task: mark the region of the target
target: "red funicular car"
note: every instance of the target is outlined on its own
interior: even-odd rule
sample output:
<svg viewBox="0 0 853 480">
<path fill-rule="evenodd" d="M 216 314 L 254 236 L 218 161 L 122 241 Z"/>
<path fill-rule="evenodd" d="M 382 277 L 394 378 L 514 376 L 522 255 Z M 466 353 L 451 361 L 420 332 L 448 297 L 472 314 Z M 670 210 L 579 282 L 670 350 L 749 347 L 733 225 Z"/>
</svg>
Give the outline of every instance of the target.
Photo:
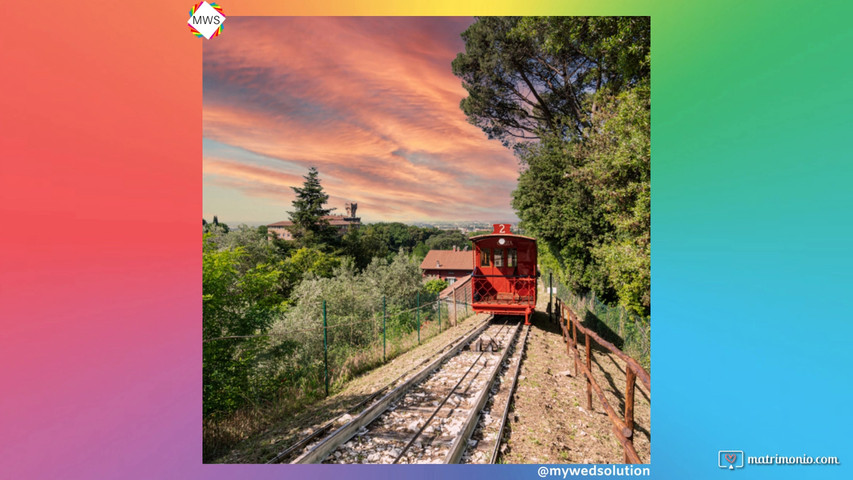
<svg viewBox="0 0 853 480">
<path fill-rule="evenodd" d="M 526 325 L 536 305 L 537 291 L 537 244 L 534 238 L 512 234 L 509 224 L 496 224 L 492 233 L 471 238 L 474 246 L 474 270 L 472 276 L 472 307 L 475 312 L 483 312 L 504 315 L 524 315 Z"/>
</svg>

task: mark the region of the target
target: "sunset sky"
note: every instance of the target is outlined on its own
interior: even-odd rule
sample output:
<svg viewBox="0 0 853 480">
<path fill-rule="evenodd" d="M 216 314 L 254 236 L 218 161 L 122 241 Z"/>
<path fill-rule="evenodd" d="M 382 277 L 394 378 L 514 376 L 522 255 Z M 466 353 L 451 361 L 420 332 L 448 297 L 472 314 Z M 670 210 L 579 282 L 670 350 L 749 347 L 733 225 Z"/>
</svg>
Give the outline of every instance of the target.
<svg viewBox="0 0 853 480">
<path fill-rule="evenodd" d="M 204 217 L 209 220 L 215 215 L 228 224 L 265 224 L 287 219 L 295 193 L 288 187 L 301 185 L 310 165 L 316 167 L 334 213 L 343 213 L 347 201 L 358 202 L 358 213 L 363 222 L 394 221 L 517 221 L 509 203 L 518 175 L 518 163 L 509 150 L 466 121 L 458 103 L 467 94 L 449 64 L 464 47 L 460 34 L 474 21 L 470 18 L 391 18 L 229 17 L 222 35 L 204 43 L 203 151 Z"/>
</svg>

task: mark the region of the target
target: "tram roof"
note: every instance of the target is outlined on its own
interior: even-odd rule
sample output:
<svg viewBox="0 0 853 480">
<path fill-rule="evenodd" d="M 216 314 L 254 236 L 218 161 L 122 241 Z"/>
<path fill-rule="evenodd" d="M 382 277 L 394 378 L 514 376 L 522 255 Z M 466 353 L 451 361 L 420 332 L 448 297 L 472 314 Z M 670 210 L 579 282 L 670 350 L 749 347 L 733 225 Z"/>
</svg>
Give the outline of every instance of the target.
<svg viewBox="0 0 853 480">
<path fill-rule="evenodd" d="M 471 242 L 476 242 L 482 240 L 490 238 L 514 238 L 526 240 L 531 241 L 535 243 L 536 239 L 532 237 L 525 236 L 514 234 L 498 234 L 490 233 L 492 234 L 487 234 L 475 236 L 470 238 Z"/>
</svg>

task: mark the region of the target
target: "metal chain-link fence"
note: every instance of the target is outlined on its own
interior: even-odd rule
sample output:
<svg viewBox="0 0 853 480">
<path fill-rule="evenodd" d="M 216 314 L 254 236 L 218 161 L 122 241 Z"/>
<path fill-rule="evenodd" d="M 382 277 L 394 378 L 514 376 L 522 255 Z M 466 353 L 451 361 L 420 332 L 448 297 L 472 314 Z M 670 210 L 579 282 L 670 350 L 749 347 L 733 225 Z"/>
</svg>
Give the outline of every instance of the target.
<svg viewBox="0 0 853 480">
<path fill-rule="evenodd" d="M 385 296 L 367 298 L 355 296 L 345 301 L 330 302 L 318 297 L 304 303 L 298 314 L 284 316 L 267 332 L 255 335 L 227 336 L 203 340 L 205 350 L 212 353 L 230 343 L 224 351 L 230 359 L 218 373 L 235 376 L 216 385 L 218 391 L 208 391 L 205 400 L 210 411 L 240 404 L 257 404 L 276 396 L 311 398 L 323 397 L 341 388 L 345 382 L 359 374 L 377 367 L 406 352 L 470 316 L 473 312 L 463 296 L 451 295 L 441 299 L 438 295 L 421 292 L 411 296 L 392 298 Z M 228 398 L 230 389 L 235 389 L 236 398 Z M 204 368 L 216 368 L 212 362 Z"/>
<path fill-rule="evenodd" d="M 584 326 L 590 328 L 606 340 L 610 342 L 635 359 L 648 370 L 650 369 L 650 322 L 620 306 L 610 306 L 603 303 L 591 292 L 585 296 L 577 295 L 559 281 L 556 273 L 546 268 L 542 273 L 541 279 L 546 293 L 550 283 L 556 297 L 569 306 L 581 317 Z"/>
</svg>

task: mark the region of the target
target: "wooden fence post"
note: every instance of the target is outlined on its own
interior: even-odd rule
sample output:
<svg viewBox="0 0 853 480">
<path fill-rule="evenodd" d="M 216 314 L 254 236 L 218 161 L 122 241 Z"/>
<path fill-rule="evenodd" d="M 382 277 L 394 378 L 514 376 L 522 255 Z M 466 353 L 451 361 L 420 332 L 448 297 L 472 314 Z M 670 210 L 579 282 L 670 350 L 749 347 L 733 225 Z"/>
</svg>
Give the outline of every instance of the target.
<svg viewBox="0 0 853 480">
<path fill-rule="evenodd" d="M 626 383 L 625 406 L 625 425 L 631 432 L 631 436 L 627 439 L 633 446 L 634 414 L 634 395 L 636 375 L 630 365 L 626 365 Z M 628 463 L 628 455 L 626 451 L 625 458 L 626 463 Z"/>
<path fill-rule="evenodd" d="M 591 378 L 590 378 L 592 370 L 591 367 L 591 360 L 590 337 L 588 333 L 585 336 L 586 363 L 588 375 L 587 376 L 587 404 L 588 410 L 592 411 L 592 393 Z"/>
<path fill-rule="evenodd" d="M 577 325 L 578 319 L 579 318 L 575 317 L 572 323 L 572 327 L 574 340 L 574 348 L 575 356 L 574 354 L 575 371 L 578 376 L 580 374 L 579 365 L 579 356 L 577 348 L 578 335 L 577 332 Z"/>
<path fill-rule="evenodd" d="M 567 354 L 571 356 L 571 349 L 572 345 L 571 336 L 571 312 L 561 307 L 560 312 L 561 316 L 560 317 L 561 328 L 565 334 L 566 345 L 567 349 Z"/>
</svg>

